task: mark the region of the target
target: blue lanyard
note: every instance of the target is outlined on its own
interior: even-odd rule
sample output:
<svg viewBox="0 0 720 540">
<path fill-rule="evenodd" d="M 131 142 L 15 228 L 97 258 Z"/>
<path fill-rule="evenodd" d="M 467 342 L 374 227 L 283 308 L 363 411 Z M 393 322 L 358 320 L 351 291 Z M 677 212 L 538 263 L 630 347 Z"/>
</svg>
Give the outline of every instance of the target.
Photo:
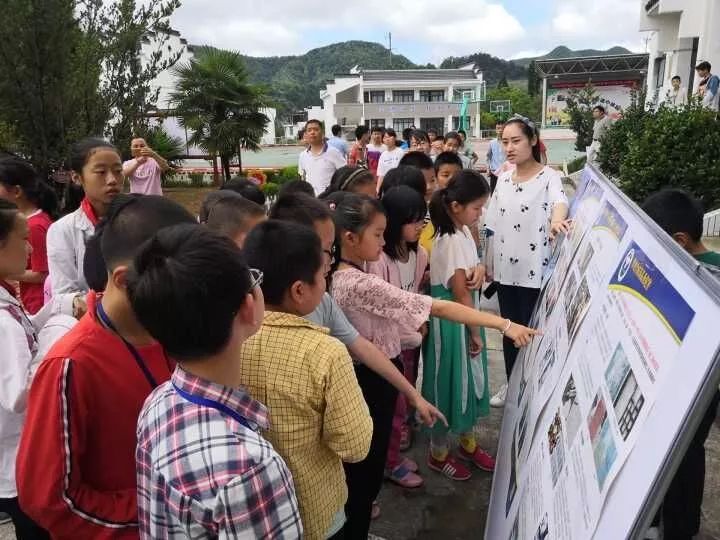
<svg viewBox="0 0 720 540">
<path fill-rule="evenodd" d="M 197 405 L 209 407 L 217 410 L 229 416 L 245 427 L 253 431 L 256 431 L 241 414 L 222 403 L 200 396 L 188 392 L 178 387 L 173 380 L 172 385 L 177 393 L 186 400 Z"/>
<path fill-rule="evenodd" d="M 123 337 L 121 336 L 104 310 L 101 301 L 98 300 L 96 310 L 97 315 L 104 325 L 116 334 L 122 341 L 135 360 L 151 387 L 151 389 L 155 389 L 158 385 L 156 381 L 139 352 L 138 352 L 136 348 Z"/>
</svg>

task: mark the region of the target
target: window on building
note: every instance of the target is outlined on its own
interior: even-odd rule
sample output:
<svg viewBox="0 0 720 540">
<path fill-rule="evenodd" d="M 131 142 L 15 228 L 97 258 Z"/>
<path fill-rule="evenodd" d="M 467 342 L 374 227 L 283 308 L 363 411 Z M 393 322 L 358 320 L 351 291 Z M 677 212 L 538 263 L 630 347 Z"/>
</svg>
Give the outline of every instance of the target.
<svg viewBox="0 0 720 540">
<path fill-rule="evenodd" d="M 441 117 L 439 118 L 420 118 L 420 129 L 424 130 L 435 129 L 439 134 L 444 135 L 445 131 L 445 119 Z"/>
<path fill-rule="evenodd" d="M 665 75 L 666 55 L 664 55 L 655 59 L 654 64 L 654 72 L 655 88 L 660 89 L 664 84 Z"/>
<path fill-rule="evenodd" d="M 420 90 L 420 102 L 441 102 L 445 100 L 445 94 L 444 90 Z"/>
<path fill-rule="evenodd" d="M 366 125 L 371 128 L 380 127 L 384 128 L 385 126 L 385 119 L 371 119 L 369 120 L 369 124 L 368 126 L 368 121 L 366 121 Z"/>
<path fill-rule="evenodd" d="M 414 102 L 414 90 L 395 90 L 392 92 L 393 96 L 393 102 Z"/>
<path fill-rule="evenodd" d="M 394 118 L 393 121 L 393 129 L 400 135 L 402 131 L 414 125 L 414 118 Z"/>
<path fill-rule="evenodd" d="M 385 92 L 381 90 L 382 91 L 370 91 L 364 92 L 364 103 L 385 103 Z"/>
<path fill-rule="evenodd" d="M 459 128 L 460 118 L 458 117 L 453 117 L 452 126 L 452 130 L 456 132 Z M 470 116 L 466 116 L 465 119 L 466 130 L 468 127 L 472 127 L 471 118 Z"/>
</svg>

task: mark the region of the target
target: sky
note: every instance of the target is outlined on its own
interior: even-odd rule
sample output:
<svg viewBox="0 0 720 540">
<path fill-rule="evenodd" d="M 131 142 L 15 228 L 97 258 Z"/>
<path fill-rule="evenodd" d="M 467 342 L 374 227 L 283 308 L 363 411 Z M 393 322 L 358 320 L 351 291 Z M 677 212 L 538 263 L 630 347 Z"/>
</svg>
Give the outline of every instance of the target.
<svg viewBox="0 0 720 540">
<path fill-rule="evenodd" d="M 354 2 L 323 0 L 183 0 L 182 5 L 172 16 L 170 24 L 192 44 L 217 46 L 253 56 L 293 55 L 336 42 L 357 39 L 387 44 L 387 34 L 392 33 L 393 52 L 404 55 L 417 64 L 438 63 L 448 56 L 461 56 L 482 51 L 506 59 L 543 55 L 560 44 L 575 49 L 605 49 L 615 45 L 621 45 L 635 52 L 645 51 L 644 35 L 637 30 L 642 1 L 633 0 L 363 0 Z"/>
</svg>

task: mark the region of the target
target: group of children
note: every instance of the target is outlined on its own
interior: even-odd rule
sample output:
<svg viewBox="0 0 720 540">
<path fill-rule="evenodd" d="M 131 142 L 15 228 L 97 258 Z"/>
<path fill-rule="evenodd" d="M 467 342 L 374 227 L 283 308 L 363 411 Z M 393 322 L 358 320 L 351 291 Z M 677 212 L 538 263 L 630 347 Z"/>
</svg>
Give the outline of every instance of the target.
<svg viewBox="0 0 720 540">
<path fill-rule="evenodd" d="M 384 478 L 411 490 L 423 484 L 420 465 L 401 453 L 411 445 L 416 417 L 430 432 L 426 467 L 453 480 L 468 480 L 472 467 L 492 472 L 495 459 L 478 445 L 472 428 L 488 413 L 489 393 L 484 327 L 501 331 L 508 378 L 519 346 L 527 345 L 536 331 L 526 327 L 555 234 L 568 231 L 567 204 L 558 172 L 541 164 L 536 126 L 520 116 L 504 125 L 500 138 L 512 167 L 500 175 L 494 193 L 481 173 L 466 168 L 456 152 L 409 151 L 385 172 L 381 186 L 372 172 L 356 165 L 338 167 L 319 199 L 313 186 L 303 179 L 286 184 L 267 214 L 253 187 L 240 182 L 208 195 L 197 218 L 169 199 L 154 195 L 124 195 L 121 154 L 104 140 L 88 139 L 77 144 L 71 163 L 74 179 L 86 192 L 80 208 L 53 223 L 52 199 L 32 169 L 20 161 L 0 161 L 0 349 L 5 367 L 0 375 L 0 510 L 11 514 L 18 538 L 256 538 L 367 539 L 371 520 L 381 512 L 376 502 Z M 12 282 L 41 284 L 49 270 L 53 297 L 33 315 L 32 301 L 18 300 Z M 486 280 L 498 282 L 501 317 L 478 310 L 477 292 Z M 451 448 L 449 433 L 459 436 L 459 448 Z M 37 240 L 47 229 L 47 247 Z M 45 210 L 48 219 L 30 221 Z"/>
</svg>

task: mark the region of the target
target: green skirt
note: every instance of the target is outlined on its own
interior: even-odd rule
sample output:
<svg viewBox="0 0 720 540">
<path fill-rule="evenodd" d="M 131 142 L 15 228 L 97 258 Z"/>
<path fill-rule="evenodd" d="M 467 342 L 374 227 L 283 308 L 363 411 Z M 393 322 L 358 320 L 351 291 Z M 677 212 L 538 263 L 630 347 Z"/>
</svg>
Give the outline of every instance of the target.
<svg viewBox="0 0 720 540">
<path fill-rule="evenodd" d="M 427 336 L 423 346 L 423 372 L 422 393 L 423 397 L 438 408 L 447 418 L 450 432 L 460 434 L 472 431 L 479 418 L 489 415 L 489 383 L 487 369 L 487 353 L 485 331 L 480 329 L 484 344 L 481 354 L 471 359 L 469 352 L 469 338 L 465 325 L 437 318 L 431 316 Z M 436 285 L 431 287 L 431 294 L 434 299 L 453 300 L 452 292 L 443 286 Z M 432 430 L 440 434 L 448 431 L 439 421 Z"/>
</svg>

